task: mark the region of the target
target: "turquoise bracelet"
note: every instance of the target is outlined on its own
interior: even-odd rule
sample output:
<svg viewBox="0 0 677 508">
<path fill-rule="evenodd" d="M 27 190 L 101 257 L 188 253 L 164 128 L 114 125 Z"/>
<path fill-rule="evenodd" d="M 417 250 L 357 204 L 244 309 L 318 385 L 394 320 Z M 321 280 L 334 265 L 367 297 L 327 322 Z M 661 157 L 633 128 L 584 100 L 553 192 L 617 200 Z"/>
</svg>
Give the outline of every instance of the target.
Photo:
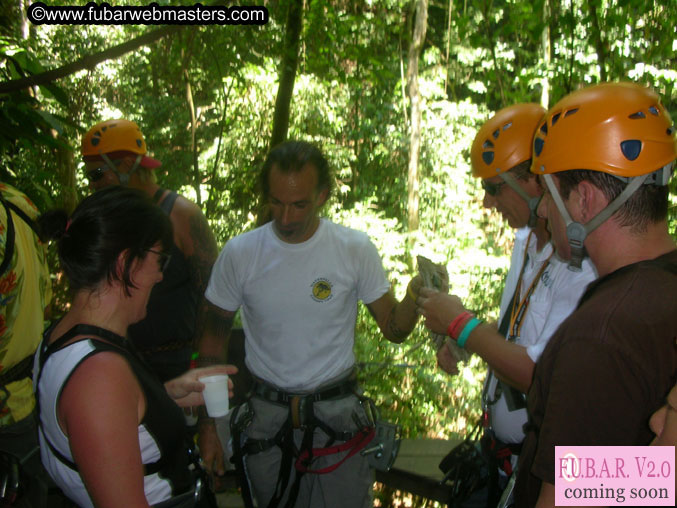
<svg viewBox="0 0 677 508">
<path fill-rule="evenodd" d="M 467 340 L 470 334 L 478 325 L 482 323 L 482 321 L 474 317 L 468 321 L 461 332 L 457 340 L 457 345 L 462 348 L 464 347 Z"/>
</svg>

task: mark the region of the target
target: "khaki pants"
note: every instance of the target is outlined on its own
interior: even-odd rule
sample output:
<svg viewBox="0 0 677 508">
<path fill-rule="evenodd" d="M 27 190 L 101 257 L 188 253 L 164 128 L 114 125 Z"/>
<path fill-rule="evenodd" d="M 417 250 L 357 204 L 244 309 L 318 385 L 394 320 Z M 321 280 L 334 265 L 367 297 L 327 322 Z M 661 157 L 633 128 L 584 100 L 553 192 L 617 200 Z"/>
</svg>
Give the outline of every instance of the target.
<svg viewBox="0 0 677 508">
<path fill-rule="evenodd" d="M 371 494 L 374 476 L 366 458 L 356 453 L 335 470 L 326 474 L 307 473 L 302 476 L 295 508 L 368 508 L 373 506 Z M 274 446 L 264 451 L 245 457 L 245 467 L 253 495 L 257 501 L 259 508 L 266 508 L 274 494 L 282 460 L 282 453 L 279 447 Z M 358 398 L 353 394 L 338 399 L 315 402 L 313 405 L 315 417 L 337 432 L 355 432 L 369 423 Z M 249 402 L 254 415 L 251 423 L 244 432 L 246 438 L 261 440 L 273 438 L 289 416 L 289 407 L 264 400 L 253 396 Z M 311 469 L 319 469 L 335 464 L 345 457 L 349 451 L 316 458 L 311 465 Z M 324 447 L 329 437 L 321 430 L 316 427 L 313 439 L 313 447 Z M 296 472 L 293 463 L 288 485 L 280 507 L 286 503 L 288 493 L 296 477 Z M 304 430 L 294 429 L 294 439 L 297 449 L 301 444 Z"/>
</svg>

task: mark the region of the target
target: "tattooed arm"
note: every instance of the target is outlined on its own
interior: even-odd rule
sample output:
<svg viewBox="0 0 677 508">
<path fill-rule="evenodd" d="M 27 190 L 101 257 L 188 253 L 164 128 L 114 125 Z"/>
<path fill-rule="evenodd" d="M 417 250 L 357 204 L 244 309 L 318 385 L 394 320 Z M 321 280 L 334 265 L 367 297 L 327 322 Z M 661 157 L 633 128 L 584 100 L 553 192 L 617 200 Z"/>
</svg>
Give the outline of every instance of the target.
<svg viewBox="0 0 677 508">
<path fill-rule="evenodd" d="M 235 312 L 225 311 L 209 303 L 204 296 L 209 280 L 212 267 L 218 254 L 215 239 L 206 219 L 198 206 L 179 195 L 170 216 L 174 229 L 175 242 L 188 261 L 190 281 L 199 295 L 193 344 L 193 348 L 198 350 L 198 367 L 225 363 L 227 355 L 229 338 Z M 202 405 L 198 410 L 199 420 L 199 431 L 198 442 L 205 469 L 209 472 L 218 475 L 224 475 L 223 449 L 219 440 L 213 419 L 207 417 L 205 409 Z"/>
<path fill-rule="evenodd" d="M 402 301 L 398 302 L 390 291 L 386 293 L 378 299 L 366 305 L 368 309 L 376 321 L 385 338 L 395 343 L 401 343 L 411 332 L 416 324 L 418 317 L 415 300 L 411 297 L 409 289 Z"/>
<path fill-rule="evenodd" d="M 198 366 L 200 367 L 227 362 L 227 357 L 228 347 L 235 311 L 230 311 L 222 309 L 205 300 L 205 316 L 203 330 L 198 346 Z"/>
<path fill-rule="evenodd" d="M 172 218 L 177 244 L 186 257 L 189 267 L 189 274 L 191 283 L 199 296 L 195 330 L 193 338 L 193 347 L 196 348 L 202 333 L 206 317 L 207 306 L 204 297 L 212 267 L 218 254 L 216 242 L 213 234 L 205 217 L 197 205 L 179 196 L 172 212 Z"/>
<path fill-rule="evenodd" d="M 225 363 L 228 349 L 228 344 L 232 327 L 235 311 L 226 311 L 208 302 L 206 302 L 206 316 L 202 335 L 199 342 L 198 366 L 205 366 L 220 363 Z M 222 445 L 218 437 L 214 420 L 207 417 L 203 406 L 199 411 L 198 444 L 205 468 L 210 473 L 220 476 L 225 474 Z"/>
</svg>

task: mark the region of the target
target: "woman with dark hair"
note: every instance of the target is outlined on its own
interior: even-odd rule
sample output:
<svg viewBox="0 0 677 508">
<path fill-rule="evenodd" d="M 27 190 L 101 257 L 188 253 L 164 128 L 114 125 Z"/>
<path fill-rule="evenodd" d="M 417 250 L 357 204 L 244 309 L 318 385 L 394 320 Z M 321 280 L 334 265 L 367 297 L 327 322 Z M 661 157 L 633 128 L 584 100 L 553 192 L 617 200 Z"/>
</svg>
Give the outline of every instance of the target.
<svg viewBox="0 0 677 508">
<path fill-rule="evenodd" d="M 210 374 L 234 374 L 237 368 L 230 366 L 217 366 L 193 370 L 162 385 L 133 350 L 126 336 L 128 326 L 144 317 L 146 304 L 153 286 L 160 281 L 172 240 L 172 227 L 167 216 L 142 193 L 118 185 L 97 192 L 83 200 L 70 218 L 62 211 L 46 213 L 38 221 L 45 236 L 57 239 L 60 263 L 73 291 L 72 306 L 63 318 L 46 331 L 35 361 L 35 379 L 40 419 L 40 438 L 42 461 L 57 485 L 81 507 L 102 507 L 195 506 L 195 471 L 191 468 L 190 443 L 186 442 L 185 420 L 181 408 L 204 404 L 201 392 L 205 386 L 197 378 Z"/>
</svg>

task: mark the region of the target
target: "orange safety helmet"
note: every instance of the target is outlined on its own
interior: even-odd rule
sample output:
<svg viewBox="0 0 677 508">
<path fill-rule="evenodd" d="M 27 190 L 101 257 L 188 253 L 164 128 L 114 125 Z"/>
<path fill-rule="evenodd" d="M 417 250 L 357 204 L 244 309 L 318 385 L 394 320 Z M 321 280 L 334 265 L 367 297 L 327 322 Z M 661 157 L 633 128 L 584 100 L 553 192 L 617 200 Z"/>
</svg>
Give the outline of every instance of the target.
<svg viewBox="0 0 677 508">
<path fill-rule="evenodd" d="M 499 111 L 480 128 L 472 144 L 471 153 L 472 175 L 484 179 L 489 178 L 508 171 L 517 165 L 531 158 L 533 136 L 535 131 L 545 115 L 546 111 L 541 105 L 534 103 L 521 103 L 504 108 Z"/>
<path fill-rule="evenodd" d="M 620 83 L 607 83 L 590 86 L 569 94 L 551 108 L 534 137 L 534 154 L 531 172 L 538 174 L 550 174 L 562 171 L 584 169 L 604 172 L 620 177 L 634 177 L 654 172 L 677 159 L 677 141 L 671 119 L 656 93 L 646 87 L 631 83 Z"/>
<path fill-rule="evenodd" d="M 142 156 L 139 165 L 145 168 L 155 168 L 161 165 L 160 161 L 146 156 L 147 148 L 143 135 L 135 122 L 123 119 L 115 119 L 98 123 L 89 129 L 81 141 L 81 152 L 83 157 L 92 157 L 101 158 L 103 154 L 108 154 L 116 152 L 130 152 Z"/>
</svg>

